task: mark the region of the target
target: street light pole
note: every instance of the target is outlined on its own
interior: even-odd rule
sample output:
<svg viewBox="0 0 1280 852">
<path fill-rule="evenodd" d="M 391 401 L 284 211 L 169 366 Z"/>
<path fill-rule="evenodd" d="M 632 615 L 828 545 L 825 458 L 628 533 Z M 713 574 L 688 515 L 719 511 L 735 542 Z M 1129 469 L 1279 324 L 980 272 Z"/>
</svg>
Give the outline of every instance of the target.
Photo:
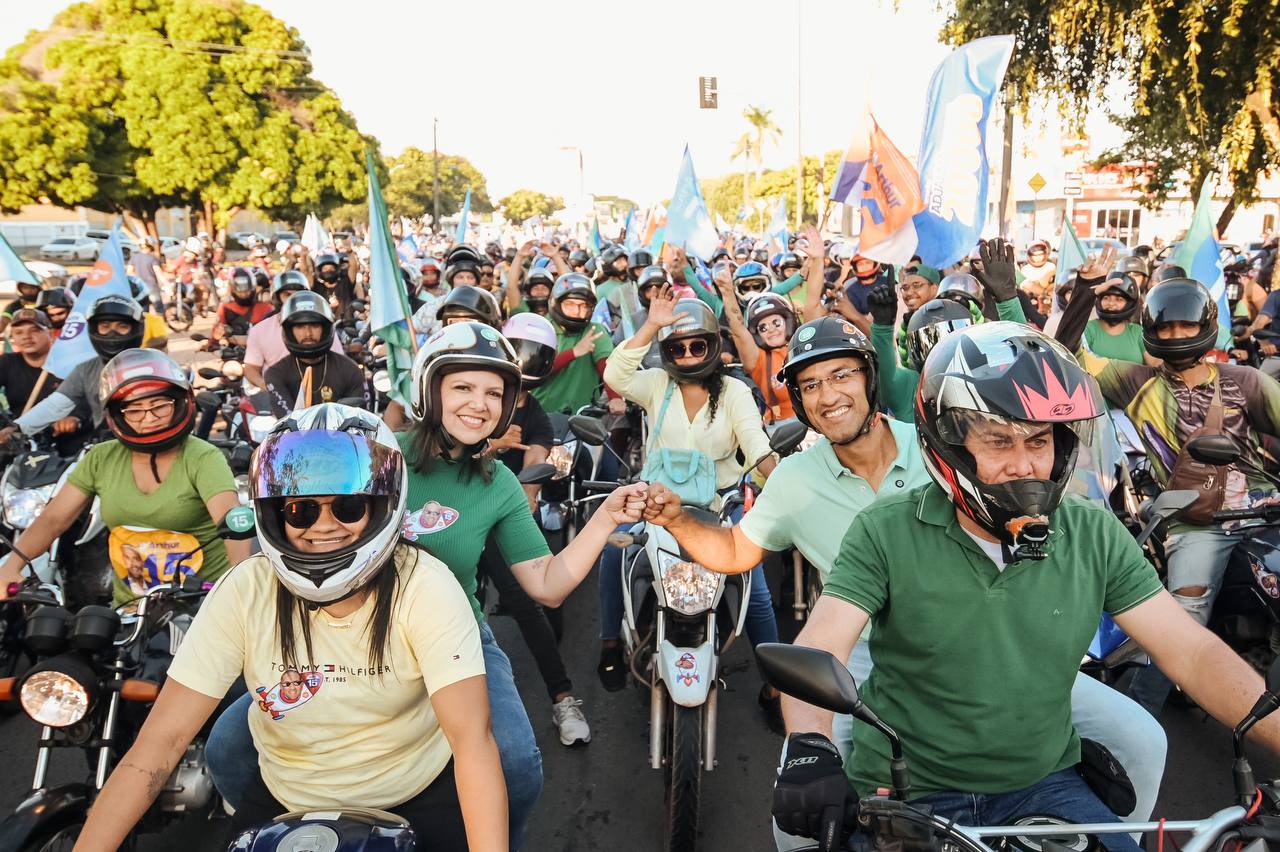
<svg viewBox="0 0 1280 852">
<path fill-rule="evenodd" d="M 804 187 L 804 161 L 801 131 L 802 65 L 803 48 L 802 27 L 802 0 L 796 0 L 797 20 L 797 121 L 796 129 L 797 137 L 797 177 L 796 188 L 797 196 L 795 208 L 796 212 L 795 226 L 796 232 L 800 231 L 804 209 L 803 191 Z M 787 245 L 782 245 L 782 251 L 787 251 Z"/>
<path fill-rule="evenodd" d="M 437 139 L 437 131 L 438 119 L 433 116 L 433 178 L 432 187 L 433 209 L 433 229 L 439 230 L 439 157 Z"/>
<path fill-rule="evenodd" d="M 579 173 L 579 201 L 585 200 L 584 166 L 583 157 L 583 149 L 579 146 L 561 146 L 560 151 L 576 151 L 578 155 Z"/>
</svg>

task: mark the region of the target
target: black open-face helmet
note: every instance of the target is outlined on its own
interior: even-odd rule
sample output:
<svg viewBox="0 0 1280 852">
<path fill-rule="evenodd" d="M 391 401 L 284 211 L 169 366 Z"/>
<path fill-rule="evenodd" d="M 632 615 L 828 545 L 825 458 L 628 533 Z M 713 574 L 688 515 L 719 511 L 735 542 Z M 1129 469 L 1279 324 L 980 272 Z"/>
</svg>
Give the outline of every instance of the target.
<svg viewBox="0 0 1280 852">
<path fill-rule="evenodd" d="M 438 320 L 447 325 L 454 321 L 464 320 L 481 322 L 494 328 L 501 327 L 501 311 L 495 298 L 490 292 L 477 287 L 462 286 L 452 289 L 441 302 L 436 315 Z"/>
<path fill-rule="evenodd" d="M 308 291 L 295 294 L 286 301 L 280 311 L 280 322 L 283 341 L 288 351 L 294 356 L 306 358 L 321 356 L 332 347 L 334 338 L 334 317 L 327 298 L 315 292 Z M 321 336 L 315 343 L 299 343 L 295 336 L 294 327 L 303 324 L 319 324 L 322 328 Z"/>
<path fill-rule="evenodd" d="M 874 424 L 878 407 L 878 357 L 870 341 L 852 325 L 841 317 L 829 315 L 802 324 L 791 338 L 786 360 L 776 377 L 786 385 L 797 419 L 813 429 L 817 428 L 807 414 L 799 381 L 799 372 L 806 367 L 829 359 L 854 357 L 862 360 L 866 366 L 865 387 L 869 413 L 853 439 L 866 435 Z"/>
<path fill-rule="evenodd" d="M 1132 319 L 1139 307 L 1140 291 L 1137 281 L 1127 273 L 1115 271 L 1108 276 L 1106 289 L 1097 295 L 1096 311 L 1100 319 L 1113 323 L 1127 322 Z M 1118 310 L 1111 310 L 1103 307 L 1102 300 L 1108 296 L 1119 296 L 1125 300 L 1125 306 Z"/>
<path fill-rule="evenodd" d="M 722 345 L 718 321 L 710 307 L 698 299 L 679 299 L 674 306 L 675 323 L 658 330 L 658 344 L 663 368 L 670 376 L 678 381 L 699 381 L 709 376 L 720 366 Z M 695 363 L 687 365 L 678 364 L 676 359 L 688 354 L 700 359 Z"/>
</svg>

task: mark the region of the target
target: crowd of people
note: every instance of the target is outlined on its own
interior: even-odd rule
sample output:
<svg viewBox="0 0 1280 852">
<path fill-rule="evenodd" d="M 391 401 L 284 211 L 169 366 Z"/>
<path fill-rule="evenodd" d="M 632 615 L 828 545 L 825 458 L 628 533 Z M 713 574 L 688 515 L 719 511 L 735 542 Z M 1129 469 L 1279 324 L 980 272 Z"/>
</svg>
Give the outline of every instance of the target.
<svg viewBox="0 0 1280 852">
<path fill-rule="evenodd" d="M 567 238 L 429 246 L 400 265 L 418 343 L 408 396 L 373 414 L 371 377 L 349 355 L 368 346 L 368 253 L 350 236 L 315 256 L 291 244 L 253 249 L 247 266 L 231 266 L 215 242 L 194 237 L 171 270 L 150 246 L 130 259 L 135 295 L 99 297 L 85 319 L 95 354 L 59 382 L 40 369 L 77 289 L 22 287 L 3 317 L 12 351 L 0 357 L 0 382 L 15 419 L 0 441 L 43 433 L 94 444 L 0 566 L 0 600 L 12 594 L 26 566 L 99 497 L 105 523 L 193 535 L 205 553 L 199 577 L 215 583 L 179 650 L 144 728 L 99 795 L 76 849 L 116 849 L 149 806 L 194 736 L 217 713 L 206 748 L 211 774 L 237 825 L 254 826 L 283 811 L 363 806 L 395 810 L 440 849 L 520 849 L 543 785 L 541 755 L 508 659 L 487 622 L 479 590 L 490 579 L 537 661 L 561 744 L 587 745 L 592 731 L 556 643 L 555 608 L 594 572 L 599 594 L 599 681 L 611 692 L 627 686 L 622 579 L 624 553 L 609 537 L 642 522 L 665 527 L 696 562 L 715 572 L 753 574 L 745 628 L 752 647 L 780 636 L 763 566 L 769 553 L 796 549 L 821 576 L 823 592 L 796 641 L 846 660 L 866 702 L 911 745 L 913 800 L 963 824 L 1003 824 L 1046 812 L 1080 824 L 1146 819 L 1157 799 L 1167 746 L 1157 718 L 1174 684 L 1228 725 L 1247 713 L 1263 686 L 1255 670 L 1205 627 L 1240 528 L 1213 520 L 1214 511 L 1256 506 L 1279 496 L 1259 470 L 1275 467 L 1280 427 L 1280 352 L 1252 335 L 1280 323 L 1272 286 L 1276 248 L 1229 267 L 1230 332 L 1205 284 L 1141 246 L 1121 257 L 1110 248 L 1062 276 L 1044 243 L 1032 243 L 1019 264 L 1013 244 L 992 238 L 952 268 L 881 264 L 809 226 L 780 247 L 731 236 L 705 262 L 676 247 L 586 250 Z M 763 487 L 749 511 L 709 525 L 656 469 L 625 471 L 607 453 L 596 476 L 621 481 L 560 552 L 552 553 L 540 524 L 537 487 L 516 474 L 548 458 L 556 437 L 551 416 L 599 410 L 617 448 L 645 421 L 647 455 L 679 450 L 706 464 L 711 510 L 755 467 Z M 256 451 L 248 484 L 260 549 L 218 539 L 215 527 L 239 501 L 224 452 L 193 435 L 196 387 L 153 328 L 176 287 L 196 281 L 221 296 L 209 347 L 243 346 L 244 375 L 278 420 Z M 892 784 L 887 743 L 871 730 L 760 686 L 762 722 L 785 739 L 772 802 L 779 850 L 839 829 L 849 802 Z M 1077 460 L 1111 416 L 1131 422 L 1160 488 L 1200 487 L 1200 498 L 1168 528 L 1162 578 L 1109 506 L 1070 492 Z M 1152 657 L 1124 693 L 1079 673 L 1080 660 L 1105 612 Z M 1205 474 L 1184 451 L 1201 434 L 1229 435 L 1243 451 L 1242 463 Z M 809 447 L 782 460 L 771 452 L 768 429 L 794 419 L 813 433 Z M 1081 762 L 1119 766 L 1134 800 L 1125 814 Z M 114 601 L 171 576 L 130 577 L 117 568 Z M 1265 722 L 1256 736 L 1280 750 L 1280 727 Z M 1104 837 L 1111 850 L 1137 849 L 1129 834 Z M 354 343 L 336 333 L 343 322 L 365 331 Z"/>
</svg>

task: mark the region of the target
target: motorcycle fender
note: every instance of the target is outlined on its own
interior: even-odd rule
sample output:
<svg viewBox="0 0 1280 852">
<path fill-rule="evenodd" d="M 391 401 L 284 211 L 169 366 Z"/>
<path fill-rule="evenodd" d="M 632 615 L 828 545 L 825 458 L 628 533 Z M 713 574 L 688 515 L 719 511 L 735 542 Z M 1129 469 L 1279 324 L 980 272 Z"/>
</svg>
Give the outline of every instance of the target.
<svg viewBox="0 0 1280 852">
<path fill-rule="evenodd" d="M 75 783 L 51 789 L 36 790 L 15 809 L 0 825 L 0 849 L 18 849 L 47 826 L 57 822 L 72 822 L 84 819 L 92 802 L 89 785 Z"/>
<path fill-rule="evenodd" d="M 705 703 L 710 688 L 716 679 L 717 655 L 710 641 L 694 648 L 681 648 L 664 639 L 658 646 L 658 672 L 674 702 L 682 706 L 693 708 L 699 707 Z"/>
</svg>

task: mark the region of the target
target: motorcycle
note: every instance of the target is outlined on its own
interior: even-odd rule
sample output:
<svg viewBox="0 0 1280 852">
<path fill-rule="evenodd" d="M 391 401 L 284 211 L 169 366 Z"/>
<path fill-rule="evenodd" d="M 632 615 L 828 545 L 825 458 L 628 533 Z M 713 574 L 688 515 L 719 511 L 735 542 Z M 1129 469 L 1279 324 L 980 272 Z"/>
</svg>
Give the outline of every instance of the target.
<svg viewBox="0 0 1280 852">
<path fill-rule="evenodd" d="M 717 705 L 721 657 L 744 630 L 751 589 L 751 573 L 728 575 L 713 572 L 695 562 L 666 529 L 641 523 L 628 534 L 615 534 L 610 541 L 628 552 L 623 564 L 624 637 L 637 683 L 647 684 L 650 694 L 650 767 L 663 770 L 666 802 L 665 848 L 672 851 L 696 849 L 702 773 L 716 767 Z M 683 510 L 704 524 L 724 525 L 742 500 L 741 491 L 728 494 L 719 513 L 687 505 Z M 795 450 L 808 431 L 799 422 L 777 429 L 770 438 L 770 448 L 782 455 Z M 589 490 L 601 484 L 587 482 Z"/>
<path fill-rule="evenodd" d="M 0 848 L 38 852 L 69 849 L 80 834 L 89 811 L 112 770 L 135 739 L 160 689 L 168 664 L 189 627 L 192 611 L 212 586 L 191 575 L 181 586 L 165 582 L 145 590 L 139 597 L 117 608 L 91 604 L 71 613 L 57 588 L 29 580 L 13 599 L 28 610 L 22 640 L 37 662 L 20 677 L 0 679 L 0 700 L 17 700 L 25 713 L 42 727 L 31 794 L 0 824 Z M 159 796 L 138 823 L 138 832 L 155 831 L 211 804 L 217 794 L 204 759 L 204 742 L 216 712 L 175 767 Z M 51 788 L 45 784 L 52 750 L 66 747 L 82 748 L 93 776 L 90 783 L 75 782 Z M 233 508 L 218 526 L 222 538 L 249 538 L 253 533 L 252 509 Z"/>
<path fill-rule="evenodd" d="M 323 849 L 338 852 L 414 852 L 418 847 L 416 834 L 406 821 L 392 813 L 369 808 L 344 808 L 339 811 L 301 811 L 287 813 L 278 817 L 270 824 L 242 832 L 228 848 L 237 852 L 281 852 L 303 849 Z"/>
<path fill-rule="evenodd" d="M 553 552 L 558 552 L 571 542 L 588 518 L 593 504 L 604 497 L 598 490 L 593 494 L 588 484 L 596 483 L 604 453 L 613 452 L 609 444 L 609 433 L 599 418 L 605 411 L 586 406 L 576 415 L 568 416 L 558 413 L 549 413 L 556 438 L 547 460 L 555 471 L 541 481 L 542 487 L 539 497 L 539 520 Z M 612 489 L 614 483 L 604 483 L 606 491 Z M 624 470 L 632 470 L 618 459 Z"/>
</svg>

